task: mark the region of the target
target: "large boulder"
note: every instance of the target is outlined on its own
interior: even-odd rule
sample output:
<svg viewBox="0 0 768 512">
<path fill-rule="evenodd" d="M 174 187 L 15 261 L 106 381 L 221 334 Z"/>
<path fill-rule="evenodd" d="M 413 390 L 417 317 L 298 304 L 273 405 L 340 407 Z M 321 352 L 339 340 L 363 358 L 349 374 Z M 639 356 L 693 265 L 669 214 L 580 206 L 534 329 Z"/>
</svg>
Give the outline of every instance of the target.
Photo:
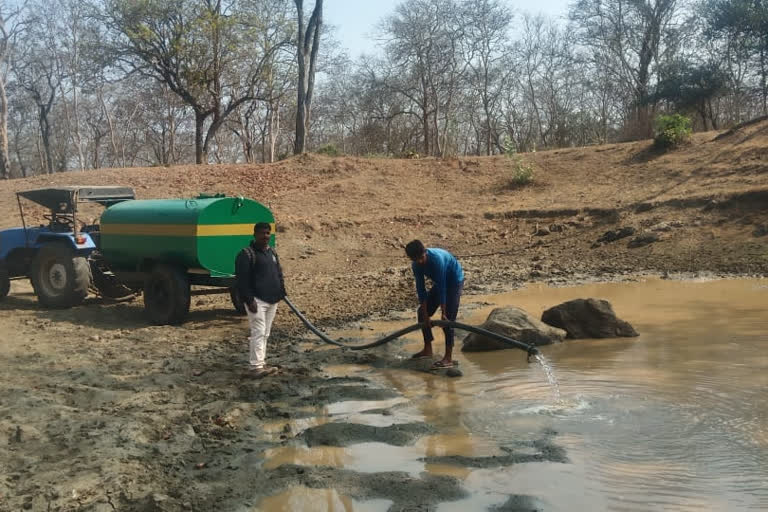
<svg viewBox="0 0 768 512">
<path fill-rule="evenodd" d="M 541 320 L 545 323 L 557 328 L 565 330 L 569 339 L 588 338 L 634 337 L 639 335 L 627 321 L 617 318 L 610 303 L 605 300 L 589 298 L 568 301 L 553 307 L 543 312 Z"/>
<path fill-rule="evenodd" d="M 565 331 L 547 325 L 523 310 L 515 307 L 502 307 L 493 310 L 481 327 L 492 332 L 508 337 L 527 344 L 536 346 L 550 344 L 562 341 L 566 335 Z M 471 352 L 499 350 L 515 347 L 475 333 L 471 333 L 463 339 L 462 351 Z"/>
</svg>

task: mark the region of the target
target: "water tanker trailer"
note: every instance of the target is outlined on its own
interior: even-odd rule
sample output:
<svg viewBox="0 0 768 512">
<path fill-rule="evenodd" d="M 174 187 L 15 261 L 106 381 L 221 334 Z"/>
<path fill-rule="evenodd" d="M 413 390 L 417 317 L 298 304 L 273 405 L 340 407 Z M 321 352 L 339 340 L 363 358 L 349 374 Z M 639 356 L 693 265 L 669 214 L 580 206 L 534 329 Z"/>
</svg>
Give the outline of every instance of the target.
<svg viewBox="0 0 768 512">
<path fill-rule="evenodd" d="M 254 200 L 220 195 L 202 195 L 193 199 L 137 200 L 129 187 L 86 187 L 72 186 L 32 190 L 18 193 L 22 227 L 0 231 L 0 300 L 8 294 L 10 279 L 29 278 L 40 303 L 45 307 L 66 308 L 83 302 L 89 290 L 111 299 L 132 297 L 143 291 L 146 314 L 154 324 L 174 324 L 182 322 L 188 313 L 191 295 L 229 293 L 235 308 L 244 314 L 244 306 L 235 293 L 234 261 L 238 252 L 249 243 L 253 235 L 253 224 L 266 221 L 274 227 L 274 218 L 269 209 Z M 29 200 L 49 210 L 43 217 L 49 222 L 35 227 L 26 223 L 22 199 Z M 106 208 L 96 223 L 86 225 L 78 217 L 78 205 L 86 202 L 99 203 Z M 274 233 L 269 244 L 275 246 Z"/>
<path fill-rule="evenodd" d="M 236 254 L 252 240 L 254 223 L 267 222 L 273 226 L 273 233 L 270 243 L 274 247 L 274 218 L 269 209 L 256 201 L 240 197 L 208 196 L 202 195 L 194 199 L 138 200 L 121 202 L 105 210 L 100 219 L 99 251 L 111 270 L 120 281 L 130 286 L 143 286 L 146 313 L 154 324 L 172 324 L 182 322 L 189 310 L 191 295 L 229 291 L 236 309 L 243 313 L 243 306 L 234 291 L 234 265 Z M 191 292 L 191 284 L 209 288 Z"/>
</svg>

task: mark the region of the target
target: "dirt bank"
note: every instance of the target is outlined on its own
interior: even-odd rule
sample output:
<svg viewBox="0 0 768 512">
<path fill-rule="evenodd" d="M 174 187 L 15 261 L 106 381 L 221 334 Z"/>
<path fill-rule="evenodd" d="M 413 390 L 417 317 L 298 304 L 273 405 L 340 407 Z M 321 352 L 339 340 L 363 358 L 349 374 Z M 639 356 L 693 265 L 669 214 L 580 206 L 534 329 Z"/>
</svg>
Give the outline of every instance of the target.
<svg viewBox="0 0 768 512">
<path fill-rule="evenodd" d="M 768 125 L 762 122 L 715 140 L 716 133 L 697 134 L 692 145 L 666 155 L 654 154 L 647 142 L 552 151 L 523 155 L 535 165 L 534 184 L 524 188 L 510 188 L 511 162 L 503 157 L 438 160 L 375 160 L 306 156 L 271 165 L 116 169 L 64 174 L 0 183 L 0 226 L 17 226 L 15 191 L 53 184 L 117 184 L 134 186 L 140 198 L 190 196 L 203 191 L 245 195 L 264 201 L 277 215 L 279 244 L 291 299 L 322 327 L 339 326 L 362 317 L 412 308 L 414 292 L 402 245 L 413 237 L 458 253 L 467 270 L 467 294 L 508 289 L 530 280 L 561 284 L 587 280 L 619 279 L 645 272 L 673 275 L 693 273 L 766 275 L 768 266 Z M 243 377 L 246 325 L 222 296 L 194 298 L 189 322 L 177 327 L 147 327 L 140 301 L 108 305 L 96 299 L 68 311 L 40 310 L 28 284 L 14 281 L 11 295 L 0 304 L 0 387 L 0 510 L 241 510 L 291 486 L 332 487 L 356 499 L 390 499 L 393 510 L 432 510 L 438 502 L 463 497 L 460 481 L 449 477 L 415 477 L 402 473 L 363 474 L 326 467 L 263 467 L 265 449 L 314 438 L 341 444 L 374 438 L 406 443 L 430 430 L 429 424 L 388 430 L 336 426 L 330 431 L 292 432 L 288 420 L 313 417 L 322 405 L 344 400 L 366 400 L 396 396 L 361 379 L 329 378 L 323 369 L 330 364 L 395 365 L 397 346 L 361 353 L 300 344 L 304 333 L 285 306 L 279 312 L 269 356 L 283 369 L 276 376 L 256 381 Z M 465 460 L 450 456 L 435 462 L 462 465 L 514 464 L 518 455 L 512 452 L 492 460 Z M 554 437 L 541 446 L 540 460 L 563 460 Z M 512 495 L 503 510 L 524 509 L 532 500 Z"/>
</svg>

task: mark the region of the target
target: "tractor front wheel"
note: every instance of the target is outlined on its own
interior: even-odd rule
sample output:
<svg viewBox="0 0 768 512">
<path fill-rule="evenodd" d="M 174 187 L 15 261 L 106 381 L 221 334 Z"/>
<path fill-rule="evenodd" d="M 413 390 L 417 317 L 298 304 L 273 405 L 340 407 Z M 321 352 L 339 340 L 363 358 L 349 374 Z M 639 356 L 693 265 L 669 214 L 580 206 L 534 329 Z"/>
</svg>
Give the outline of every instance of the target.
<svg viewBox="0 0 768 512">
<path fill-rule="evenodd" d="M 180 268 L 165 264 L 156 264 L 146 278 L 144 286 L 144 295 L 145 311 L 151 322 L 157 325 L 178 324 L 182 323 L 189 312 L 191 298 L 189 278 Z"/>
<path fill-rule="evenodd" d="M 70 249 L 66 247 L 49 246 L 41 248 L 33 260 L 30 277 L 39 302 L 45 307 L 56 308 L 68 308 L 82 303 L 87 295 L 91 277 L 88 263 L 86 258 L 78 256 Z"/>
</svg>

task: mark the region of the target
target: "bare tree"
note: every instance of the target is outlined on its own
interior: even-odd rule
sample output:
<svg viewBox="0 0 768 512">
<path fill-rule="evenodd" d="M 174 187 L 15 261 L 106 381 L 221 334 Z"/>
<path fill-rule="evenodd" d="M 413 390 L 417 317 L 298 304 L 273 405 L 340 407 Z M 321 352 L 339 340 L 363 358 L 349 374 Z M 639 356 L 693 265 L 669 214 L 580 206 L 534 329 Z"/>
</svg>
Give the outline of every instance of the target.
<svg viewBox="0 0 768 512">
<path fill-rule="evenodd" d="M 35 5 L 34 9 L 30 10 L 27 19 L 27 36 L 17 44 L 17 57 L 13 69 L 17 84 L 33 101 L 37 110 L 37 120 L 42 148 L 42 171 L 49 174 L 54 172 L 51 135 L 51 115 L 64 77 L 57 66 L 59 49 L 54 38 L 56 31 L 52 30 L 51 18 L 42 13 L 43 5 Z"/>
<path fill-rule="evenodd" d="M 650 124 L 649 101 L 650 89 L 659 61 L 670 57 L 662 54 L 677 49 L 676 42 L 678 38 L 676 20 L 679 9 L 678 0 L 578 0 L 571 9 L 570 16 L 578 25 L 581 43 L 593 50 L 595 61 L 606 67 L 609 76 L 632 92 L 634 117 L 638 136 L 650 135 Z"/>
<path fill-rule="evenodd" d="M 9 179 L 11 173 L 8 149 L 8 111 L 9 105 L 6 88 L 8 73 L 10 67 L 11 54 L 14 41 L 23 30 L 23 25 L 20 21 L 20 14 L 23 7 L 7 7 L 4 1 L 0 0 L 0 179 Z"/>
<path fill-rule="evenodd" d="M 281 125 L 281 108 L 285 99 L 293 90 L 293 85 L 296 80 L 296 54 L 281 42 L 293 39 L 296 28 L 293 11 L 284 0 L 244 0 L 258 4 L 251 10 L 261 13 L 259 17 L 252 20 L 258 23 L 252 27 L 257 34 L 254 43 L 258 52 L 271 55 L 264 65 L 261 99 L 241 105 L 228 124 L 229 129 L 233 131 L 240 141 L 245 162 L 255 162 L 257 144 L 261 149 L 261 160 L 266 163 L 275 161 Z M 272 49 L 278 44 L 276 51 Z"/>
<path fill-rule="evenodd" d="M 459 81 L 463 79 L 468 61 L 460 55 L 463 34 L 456 22 L 458 7 L 455 0 L 407 0 L 397 6 L 394 14 L 385 19 L 382 25 L 384 36 L 387 65 L 381 79 L 386 87 L 401 97 L 402 110 L 399 115 L 416 116 L 421 124 L 423 150 L 425 154 L 442 155 L 441 146 L 446 140 L 440 128 L 447 129 L 454 100 Z"/>
<path fill-rule="evenodd" d="M 471 51 L 467 53 L 471 70 L 472 88 L 477 91 L 483 114 L 481 134 L 484 140 L 484 150 L 486 155 L 492 154 L 494 145 L 498 146 L 499 134 L 497 124 L 502 90 L 507 86 L 513 69 L 511 62 L 506 57 L 509 40 L 509 29 L 513 13 L 497 0 L 466 0 L 462 8 L 463 17 L 466 22 L 466 28 Z"/>
<path fill-rule="evenodd" d="M 709 46 L 710 54 L 720 60 L 719 67 L 726 70 L 733 85 L 736 111 L 734 116 L 736 123 L 742 120 L 742 110 L 747 109 L 746 118 L 759 114 L 768 115 L 768 4 L 760 0 L 703 0 L 702 5 L 705 22 L 703 36 L 705 45 Z M 757 94 L 757 108 L 749 108 L 743 103 L 749 103 L 745 89 L 754 89 Z M 744 87 L 748 82 L 751 87 Z"/>
<path fill-rule="evenodd" d="M 50 41 L 46 45 L 51 49 L 52 57 L 55 61 L 64 116 L 70 141 L 75 151 L 79 169 L 83 171 L 86 167 L 85 147 L 87 143 L 83 135 L 84 125 L 82 117 L 82 90 L 86 73 L 83 56 L 88 20 L 86 14 L 86 5 L 79 0 L 49 0 L 40 2 L 36 8 L 40 13 L 46 32 L 44 37 Z"/>
<path fill-rule="evenodd" d="M 51 114 L 59 87 L 59 78 L 55 71 L 55 64 L 46 60 L 44 54 L 38 54 L 34 57 L 31 53 L 25 55 L 26 59 L 16 67 L 15 72 L 20 87 L 26 91 L 37 107 L 37 117 L 44 154 L 43 170 L 49 174 L 54 172 L 53 161 L 51 151 Z"/>
<path fill-rule="evenodd" d="M 242 104 L 260 98 L 264 67 L 271 53 L 288 42 L 283 41 L 273 47 L 269 53 L 258 53 L 254 45 L 248 44 L 252 36 L 251 27 L 244 24 L 244 19 L 254 14 L 237 11 L 238 4 L 224 5 L 221 0 L 179 0 L 171 3 L 161 0 L 149 0 L 139 3 L 128 0 L 107 0 L 104 18 L 112 34 L 117 36 L 113 42 L 114 56 L 130 70 L 155 79 L 165 84 L 191 108 L 195 117 L 195 159 L 198 164 L 207 163 L 209 148 L 218 130 L 229 116 Z"/>
<path fill-rule="evenodd" d="M 305 151 L 306 139 L 311 118 L 311 108 L 315 77 L 316 62 L 319 48 L 322 25 L 322 18 L 323 0 L 316 0 L 311 16 L 305 26 L 304 17 L 303 0 L 294 0 L 297 8 L 297 24 L 298 28 L 297 37 L 298 85 L 297 97 L 296 130 L 294 149 L 294 154 L 300 154 Z"/>
<path fill-rule="evenodd" d="M 31 162 L 40 161 L 36 149 L 38 138 L 36 124 L 26 121 L 35 117 L 36 107 L 27 96 L 20 91 L 10 90 L 9 95 L 9 152 L 14 158 L 11 162 L 11 178 L 20 177 L 26 177 L 32 174 L 32 170 L 35 165 Z"/>
</svg>

